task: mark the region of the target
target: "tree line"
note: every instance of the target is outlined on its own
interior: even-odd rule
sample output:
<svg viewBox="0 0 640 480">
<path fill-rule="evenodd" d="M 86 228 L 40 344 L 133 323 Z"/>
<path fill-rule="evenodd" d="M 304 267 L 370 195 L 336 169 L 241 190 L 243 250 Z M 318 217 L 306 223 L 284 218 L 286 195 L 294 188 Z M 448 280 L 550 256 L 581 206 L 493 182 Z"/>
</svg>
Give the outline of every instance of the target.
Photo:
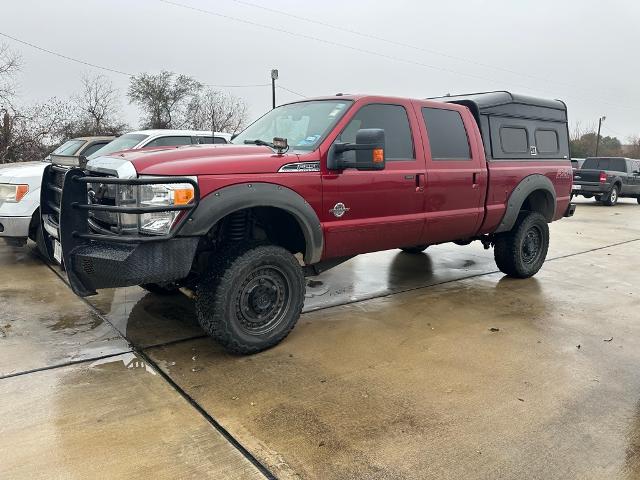
<svg viewBox="0 0 640 480">
<path fill-rule="evenodd" d="M 94 75 L 87 73 L 81 77 L 79 90 L 68 98 L 51 98 L 43 102 L 22 105 L 16 88 L 17 78 L 23 65 L 21 57 L 5 44 L 0 44 L 0 163 L 6 163 L 41 159 L 66 140 L 80 136 L 119 135 L 135 128 L 144 129 L 175 129 L 212 130 L 234 134 L 242 130 L 248 119 L 248 110 L 244 100 L 234 95 L 208 87 L 190 76 L 164 71 L 157 74 L 142 73 L 132 77 L 125 95 L 108 78 L 100 74 Z M 137 126 L 133 127 L 124 121 L 121 109 L 122 101 L 125 97 L 129 103 L 137 106 L 141 114 Z"/>
<path fill-rule="evenodd" d="M 594 126 L 583 128 L 580 123 L 576 123 L 570 137 L 570 149 L 572 158 L 585 158 L 595 156 L 596 152 L 597 132 Z M 636 136 L 627 139 L 627 144 L 623 145 L 617 137 L 605 136 L 600 135 L 597 151 L 598 156 L 616 156 L 640 159 L 640 137 Z"/>
</svg>

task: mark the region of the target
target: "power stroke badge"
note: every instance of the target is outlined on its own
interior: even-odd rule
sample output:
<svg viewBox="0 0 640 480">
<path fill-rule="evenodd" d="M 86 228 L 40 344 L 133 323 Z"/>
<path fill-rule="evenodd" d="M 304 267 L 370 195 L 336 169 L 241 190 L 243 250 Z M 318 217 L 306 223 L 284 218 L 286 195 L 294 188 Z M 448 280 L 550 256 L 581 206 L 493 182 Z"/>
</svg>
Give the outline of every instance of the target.
<svg viewBox="0 0 640 480">
<path fill-rule="evenodd" d="M 350 210 L 351 209 L 347 207 L 341 202 L 335 204 L 333 208 L 329 210 L 336 218 L 341 218 L 344 214 Z"/>
</svg>

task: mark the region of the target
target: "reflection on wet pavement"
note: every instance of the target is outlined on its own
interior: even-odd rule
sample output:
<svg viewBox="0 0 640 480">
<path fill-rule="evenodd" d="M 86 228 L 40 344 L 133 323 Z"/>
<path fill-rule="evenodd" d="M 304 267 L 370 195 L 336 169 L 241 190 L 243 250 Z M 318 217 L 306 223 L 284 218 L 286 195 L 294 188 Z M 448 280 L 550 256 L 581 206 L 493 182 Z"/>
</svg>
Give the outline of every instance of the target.
<svg viewBox="0 0 640 480">
<path fill-rule="evenodd" d="M 0 249 L 0 377 L 85 359 L 120 353 L 129 350 L 126 340 L 88 306 L 68 289 L 30 249 L 8 246 L 2 243 Z"/>
<path fill-rule="evenodd" d="M 117 478 L 192 479 L 213 478 L 254 479 L 263 478 L 255 468 L 199 415 L 194 412 L 193 408 L 141 359 L 130 353 L 95 362 L 70 366 L 0 381 L 0 397 L 3 405 L 0 426 L 0 479 L 61 478 Z"/>
<path fill-rule="evenodd" d="M 578 263 L 573 257 L 553 261 L 536 279 L 514 280 L 495 274 L 306 314 L 286 342 L 271 350 L 251 357 L 228 356 L 208 338 L 150 350 L 150 355 L 182 387 L 281 478 L 454 478 L 522 478 L 524 471 L 528 478 L 617 478 L 640 474 L 640 460 L 634 452 L 637 444 L 636 406 L 640 397 L 640 377 L 636 374 L 640 355 L 639 297 L 634 286 L 640 284 L 640 268 L 620 282 L 611 282 L 640 246 L 639 242 L 583 255 Z M 593 284 L 582 286 L 586 274 L 593 275 Z M 608 268 L 597 268 L 605 261 Z"/>
</svg>

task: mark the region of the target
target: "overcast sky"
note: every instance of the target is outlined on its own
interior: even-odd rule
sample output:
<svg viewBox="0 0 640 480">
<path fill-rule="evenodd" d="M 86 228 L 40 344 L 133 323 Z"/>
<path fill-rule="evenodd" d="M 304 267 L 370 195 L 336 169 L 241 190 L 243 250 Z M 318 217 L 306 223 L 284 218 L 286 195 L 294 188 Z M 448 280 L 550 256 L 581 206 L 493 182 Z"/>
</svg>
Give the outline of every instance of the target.
<svg viewBox="0 0 640 480">
<path fill-rule="evenodd" d="M 163 69 L 191 75 L 203 83 L 219 85 L 250 85 L 270 83 L 270 68 L 280 69 L 280 85 L 309 97 L 337 93 L 374 93 L 421 98 L 440 95 L 504 89 L 520 93 L 562 99 L 568 104 L 570 123 L 595 124 L 599 116 L 606 115 L 602 133 L 622 138 L 640 133 L 640 64 L 638 60 L 640 1 L 550 0 L 345 1 L 241 0 L 170 0 L 176 3 L 220 14 L 213 15 L 155 0 L 0 0 L 0 32 L 71 57 L 125 72 L 157 72 Z M 18 78 L 22 103 L 73 94 L 79 87 L 81 74 L 92 69 L 0 37 L 23 57 L 24 67 Z M 270 86 L 228 89 L 246 100 L 253 119 L 271 107 Z M 122 90 L 122 109 L 131 126 L 136 126 L 137 111 L 126 103 L 127 76 L 104 72 Z M 252 6 L 248 3 L 329 24 L 332 28 Z M 296 100 L 298 96 L 279 89 L 278 103 Z M 388 40 L 384 41 L 353 34 L 349 30 Z"/>
</svg>

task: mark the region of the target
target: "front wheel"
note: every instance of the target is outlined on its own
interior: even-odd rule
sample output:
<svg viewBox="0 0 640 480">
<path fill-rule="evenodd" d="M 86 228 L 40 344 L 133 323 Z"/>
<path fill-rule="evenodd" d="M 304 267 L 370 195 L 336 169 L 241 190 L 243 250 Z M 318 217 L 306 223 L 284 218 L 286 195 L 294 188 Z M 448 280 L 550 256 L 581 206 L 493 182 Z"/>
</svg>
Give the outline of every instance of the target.
<svg viewBox="0 0 640 480">
<path fill-rule="evenodd" d="M 519 218 L 512 230 L 498 235 L 495 241 L 494 258 L 499 269 L 504 273 L 512 277 L 521 278 L 527 278 L 536 274 L 540 269 L 545 261 L 549 245 L 549 229 L 545 217 L 539 213 L 535 212 L 528 213 L 524 212 Z"/>
<path fill-rule="evenodd" d="M 296 258 L 284 248 L 268 245 L 254 245 L 232 248 L 215 259 L 210 270 L 197 285 L 196 314 L 201 327 L 230 352 L 241 354 L 256 353 L 276 345 L 286 337 L 298 321 L 303 307 L 305 292 L 305 283 L 302 269 Z"/>
<path fill-rule="evenodd" d="M 614 206 L 617 204 L 619 197 L 619 189 L 618 185 L 614 185 L 609 193 L 605 196 L 604 196 L 602 200 L 604 205 L 609 206 Z"/>
</svg>

